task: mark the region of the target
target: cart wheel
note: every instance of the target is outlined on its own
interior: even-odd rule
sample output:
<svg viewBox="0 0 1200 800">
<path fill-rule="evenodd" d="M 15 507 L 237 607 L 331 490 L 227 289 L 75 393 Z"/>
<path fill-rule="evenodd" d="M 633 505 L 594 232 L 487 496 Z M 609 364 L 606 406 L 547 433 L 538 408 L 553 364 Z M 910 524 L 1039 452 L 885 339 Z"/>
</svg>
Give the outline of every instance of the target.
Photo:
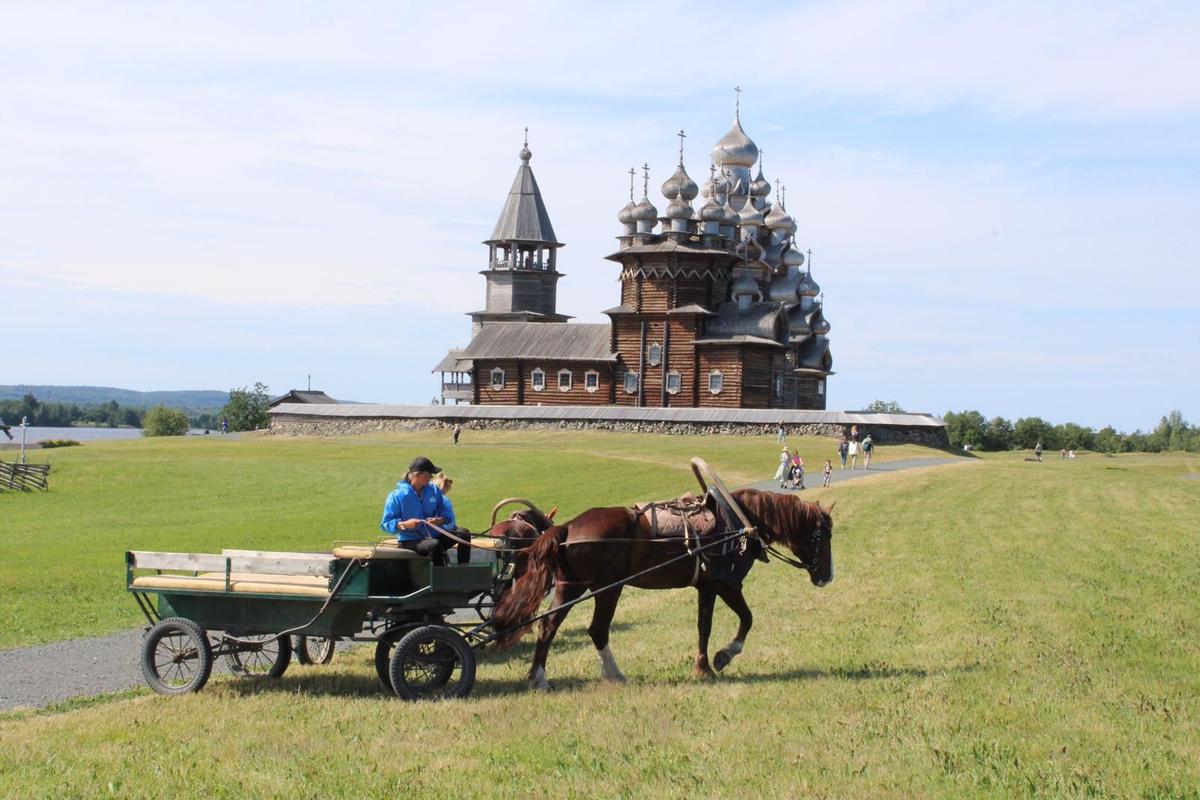
<svg viewBox="0 0 1200 800">
<path fill-rule="evenodd" d="M 328 637 L 306 636 L 298 636 L 294 649 L 299 662 L 304 665 L 322 665 L 330 663 L 333 657 L 335 649 L 335 639 Z"/>
<path fill-rule="evenodd" d="M 233 674 L 254 678 L 279 678 L 285 671 L 291 662 L 292 650 L 290 637 L 284 636 L 277 638 L 269 633 L 264 635 L 238 636 L 244 642 L 231 642 L 227 639 L 226 644 L 240 649 L 225 654 L 226 663 Z M 250 639 L 255 643 L 245 643 Z"/>
<path fill-rule="evenodd" d="M 481 593 L 475 600 L 472 607 L 482 622 L 487 622 L 491 619 L 494 609 L 497 604 L 496 595 L 490 590 Z"/>
<path fill-rule="evenodd" d="M 206 683 L 211 673 L 212 663 L 212 650 L 206 634 L 195 622 L 182 618 L 175 617 L 161 620 L 147 633 L 142 646 L 142 671 L 150 687 L 159 694 L 176 695 L 199 691 Z"/>
<path fill-rule="evenodd" d="M 380 680 L 389 690 L 393 690 L 390 674 L 390 660 L 396 644 L 395 638 L 381 638 L 377 641 L 374 661 L 377 674 Z"/>
<path fill-rule="evenodd" d="M 476 664 L 474 652 L 461 635 L 453 629 L 443 625 L 427 625 L 412 630 L 400 639 L 391 658 L 389 673 L 393 689 L 398 696 L 405 700 L 459 698 L 468 696 L 474 685 Z"/>
</svg>

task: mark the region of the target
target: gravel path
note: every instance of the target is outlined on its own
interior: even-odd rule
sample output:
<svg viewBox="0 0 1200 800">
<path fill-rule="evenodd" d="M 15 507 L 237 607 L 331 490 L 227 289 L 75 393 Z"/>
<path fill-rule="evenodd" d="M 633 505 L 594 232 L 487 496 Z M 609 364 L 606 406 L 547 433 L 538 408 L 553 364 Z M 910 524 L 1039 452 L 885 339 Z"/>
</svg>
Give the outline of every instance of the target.
<svg viewBox="0 0 1200 800">
<path fill-rule="evenodd" d="M 831 484 L 882 474 L 886 474 L 909 469 L 930 467 L 956 463 L 976 463 L 975 459 L 959 457 L 933 457 L 927 458 L 910 459 L 882 462 L 878 462 L 869 470 L 863 468 L 860 460 L 859 469 L 840 469 L 838 462 L 834 461 L 834 467 L 831 477 Z M 805 485 L 808 489 L 822 487 L 824 461 L 813 464 L 806 463 Z M 762 490 L 780 492 L 779 484 L 771 479 L 750 485 L 751 487 Z"/>
<path fill-rule="evenodd" d="M 40 708 L 63 702 L 72 698 L 120 691 L 145 685 L 140 666 L 140 646 L 144 630 L 140 627 L 108 636 L 65 641 L 44 645 L 0 651 L 0 711 L 22 708 Z M 904 470 L 954 463 L 969 463 L 967 459 L 946 457 L 883 462 L 868 470 L 833 470 L 832 483 Z M 820 467 L 809 471 L 806 482 L 809 487 L 821 485 Z M 765 481 L 752 486 L 761 489 L 779 491 L 778 483 Z M 214 663 L 214 675 L 227 672 L 223 658 Z M 467 612 L 470 619 L 475 619 L 474 612 Z"/>
</svg>

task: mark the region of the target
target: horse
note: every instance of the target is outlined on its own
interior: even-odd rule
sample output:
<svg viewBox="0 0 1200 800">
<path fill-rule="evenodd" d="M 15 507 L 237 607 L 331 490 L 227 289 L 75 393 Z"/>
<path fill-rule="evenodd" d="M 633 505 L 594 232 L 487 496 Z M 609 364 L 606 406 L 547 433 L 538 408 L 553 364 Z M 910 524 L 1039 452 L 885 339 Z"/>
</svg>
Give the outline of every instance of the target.
<svg viewBox="0 0 1200 800">
<path fill-rule="evenodd" d="M 502 539 L 516 549 L 524 549 L 533 543 L 539 535 L 551 527 L 558 508 L 554 507 L 547 513 L 543 512 L 528 499 L 511 497 L 499 501 L 492 510 L 489 530 L 484 535 L 491 538 Z M 527 507 L 512 513 L 508 519 L 497 522 L 498 514 L 502 508 L 513 504 Z"/>
<path fill-rule="evenodd" d="M 679 558 L 689 552 L 688 534 L 675 538 L 657 537 L 651 514 L 642 508 L 602 507 L 589 509 L 564 524 L 550 527 L 525 551 L 523 568 L 492 614 L 497 650 L 513 646 L 532 626 L 528 623 L 553 584 L 556 611 L 543 618 L 528 678 L 532 689 L 548 690 L 545 667 L 550 645 L 569 611 L 563 605 L 620 580 L 644 589 L 668 589 L 694 586 L 698 592 L 698 646 L 694 673 L 701 679 L 711 679 L 741 653 L 753 619 L 740 585 L 756 559 L 766 560 L 766 548 L 776 544 L 785 545 L 795 559 L 775 555 L 807 570 L 812 584 L 823 588 L 833 580 L 831 505 L 828 509 L 793 496 L 742 488 L 732 495 L 757 533 L 742 547 L 701 564 L 699 549 L 693 558 Z M 615 682 L 626 681 L 609 646 L 610 626 L 624 585 L 595 594 L 593 616 L 588 631 L 599 657 L 602 679 Z M 716 598 L 720 597 L 740 619 L 734 639 L 716 654 L 710 666 L 707 650 Z"/>
</svg>

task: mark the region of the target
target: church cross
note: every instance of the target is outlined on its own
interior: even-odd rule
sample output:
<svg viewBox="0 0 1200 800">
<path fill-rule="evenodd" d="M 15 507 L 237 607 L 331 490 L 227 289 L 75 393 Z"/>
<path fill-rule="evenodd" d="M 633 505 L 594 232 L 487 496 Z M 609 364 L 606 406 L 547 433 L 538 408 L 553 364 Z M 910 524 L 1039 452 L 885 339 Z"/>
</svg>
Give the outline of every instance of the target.
<svg viewBox="0 0 1200 800">
<path fill-rule="evenodd" d="M 630 175 L 630 200 L 632 203 L 634 199 L 635 183 L 635 178 L 636 172 L 632 165 L 628 171 Z"/>
<path fill-rule="evenodd" d="M 676 135 L 680 138 L 679 157 L 679 162 L 682 166 L 683 162 L 683 158 L 684 140 L 687 137 L 683 129 L 680 129 Z"/>
<path fill-rule="evenodd" d="M 648 197 L 648 192 L 649 170 L 648 163 L 644 163 L 643 167 L 644 177 L 644 197 Z"/>
<path fill-rule="evenodd" d="M 740 95 L 743 91 L 740 86 L 735 86 L 735 116 L 740 122 Z"/>
</svg>

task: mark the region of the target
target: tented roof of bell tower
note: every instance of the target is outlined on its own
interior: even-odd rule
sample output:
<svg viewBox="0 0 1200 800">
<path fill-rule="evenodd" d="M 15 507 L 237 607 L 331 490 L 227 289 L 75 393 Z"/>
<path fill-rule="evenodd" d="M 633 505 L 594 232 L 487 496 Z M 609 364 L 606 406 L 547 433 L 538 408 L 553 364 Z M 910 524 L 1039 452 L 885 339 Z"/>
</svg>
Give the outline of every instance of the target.
<svg viewBox="0 0 1200 800">
<path fill-rule="evenodd" d="M 511 241 L 541 243 L 562 246 L 557 240 L 539 188 L 529 163 L 529 150 L 523 148 L 520 154 L 522 159 L 502 212 L 490 237 L 485 243 L 495 243 Z"/>
</svg>

